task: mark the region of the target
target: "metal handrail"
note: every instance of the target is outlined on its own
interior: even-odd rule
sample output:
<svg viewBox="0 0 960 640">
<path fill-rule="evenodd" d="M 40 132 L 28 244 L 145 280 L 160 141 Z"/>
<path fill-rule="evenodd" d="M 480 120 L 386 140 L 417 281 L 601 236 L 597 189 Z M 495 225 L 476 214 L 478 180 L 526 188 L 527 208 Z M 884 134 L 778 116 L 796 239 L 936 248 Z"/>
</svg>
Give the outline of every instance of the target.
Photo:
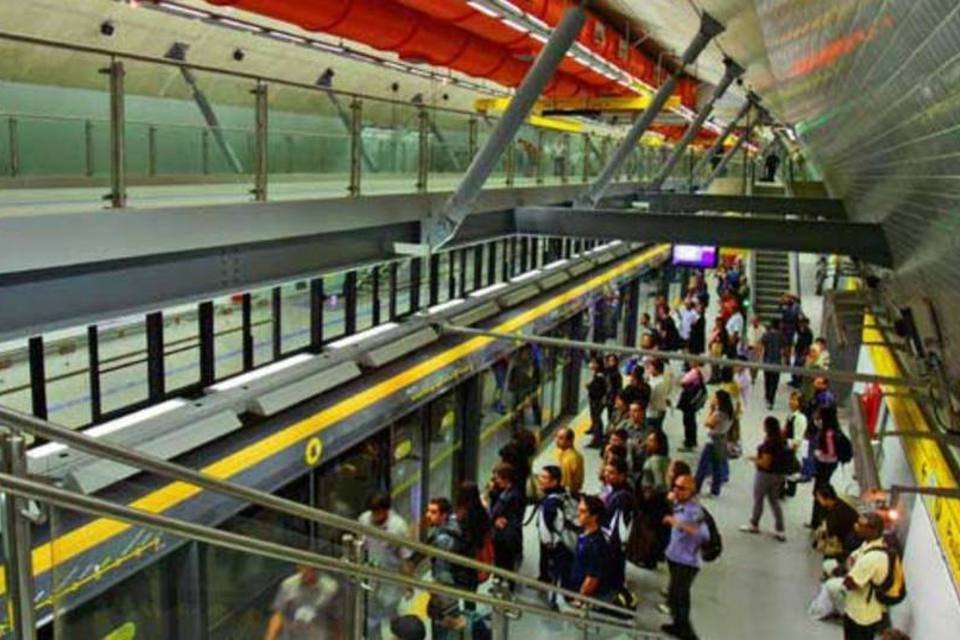
<svg viewBox="0 0 960 640">
<path fill-rule="evenodd" d="M 446 595 L 459 599 L 486 604 L 500 610 L 524 612 L 560 620 L 571 624 L 600 626 L 631 634 L 637 638 L 661 638 L 660 634 L 636 628 L 623 620 L 593 611 L 585 611 L 583 616 L 559 612 L 527 602 L 505 600 L 492 596 L 464 590 L 438 582 L 430 582 L 358 562 L 338 559 L 260 539 L 155 514 L 151 514 L 126 506 L 5 473 L 0 473 L 0 490 L 25 498 L 55 505 L 66 509 L 146 527 L 205 544 L 270 558 L 288 563 L 309 566 L 352 578 L 360 577 Z M 598 601 L 594 601 L 608 610 L 617 609 Z"/>
<path fill-rule="evenodd" d="M 409 548 L 428 557 L 435 557 L 472 569 L 491 574 L 536 590 L 582 600 L 594 606 L 617 611 L 626 616 L 632 616 L 634 612 L 624 608 L 614 606 L 597 599 L 583 596 L 574 591 L 544 583 L 532 578 L 428 545 L 419 541 L 385 532 L 381 529 L 253 488 L 215 478 L 205 473 L 176 464 L 152 455 L 68 429 L 0 405 L 0 424 L 104 458 L 123 463 L 138 469 L 183 482 L 217 493 L 234 497 L 255 505 L 309 520 L 327 526 L 385 541 L 395 545 Z"/>
</svg>

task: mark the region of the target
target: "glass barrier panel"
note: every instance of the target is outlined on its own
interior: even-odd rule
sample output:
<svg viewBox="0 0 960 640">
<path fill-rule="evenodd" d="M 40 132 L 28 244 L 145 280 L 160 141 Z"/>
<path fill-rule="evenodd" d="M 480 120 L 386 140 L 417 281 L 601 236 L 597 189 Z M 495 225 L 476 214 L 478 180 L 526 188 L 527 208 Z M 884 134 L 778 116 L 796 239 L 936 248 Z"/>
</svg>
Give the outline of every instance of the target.
<svg viewBox="0 0 960 640">
<path fill-rule="evenodd" d="M 374 326 L 374 307 L 378 305 L 374 298 L 374 280 L 379 276 L 375 272 L 372 266 L 357 268 L 357 294 L 356 331 L 361 332 Z M 377 289 L 378 296 L 384 295 Z"/>
<path fill-rule="evenodd" d="M 271 200 L 306 198 L 341 197 L 346 196 L 349 182 L 351 149 L 350 134 L 352 115 L 352 98 L 321 90 L 277 85 L 271 85 L 269 96 L 268 163 Z"/>
<path fill-rule="evenodd" d="M 260 366 L 274 360 L 273 339 L 273 315 L 272 298 L 273 292 L 272 288 L 266 288 L 250 292 L 251 302 L 251 334 L 253 339 L 254 357 L 254 367 Z"/>
<path fill-rule="evenodd" d="M 244 202 L 251 199 L 256 151 L 254 82 L 225 75 L 135 61 L 125 61 L 126 156 L 129 206 L 141 207 Z M 201 99 L 209 104 L 211 119 L 200 105 Z"/>
<path fill-rule="evenodd" d="M 346 272 L 323 275 L 323 289 L 324 293 L 323 310 L 323 335 L 326 342 L 337 339 L 344 336 L 346 331 L 346 320 L 343 290 Z"/>
<path fill-rule="evenodd" d="M 186 305 L 164 310 L 164 364 L 165 388 L 167 393 L 198 383 L 200 379 L 200 356 L 199 323 L 197 305 Z"/>
<path fill-rule="evenodd" d="M 242 314 L 242 294 L 235 294 L 230 296 L 214 299 L 214 335 L 215 377 L 219 380 L 241 372 L 243 368 L 243 337 Z"/>
<path fill-rule="evenodd" d="M 472 160 L 469 138 L 471 115 L 441 110 L 430 110 L 430 171 L 429 190 L 434 191 L 450 191 L 455 189 L 460 179 Z"/>
<path fill-rule="evenodd" d="M 44 370 L 46 378 L 47 413 L 50 421 L 66 427 L 77 428 L 90 423 L 92 418 L 90 398 L 89 354 L 86 327 L 75 329 L 53 332 L 44 335 Z"/>
<path fill-rule="evenodd" d="M 28 343 L 26 339 L 6 341 L 0 344 L 0 405 L 27 413 L 32 413 L 32 398 L 30 386 L 30 375 L 28 349 Z"/>
<path fill-rule="evenodd" d="M 304 280 L 281 285 L 281 352 L 286 354 L 308 346 L 310 342 L 310 286 L 309 281 Z"/>
<path fill-rule="evenodd" d="M 366 194 L 391 193 L 410 193 L 416 191 L 419 157 L 419 108 L 415 106 L 374 100 L 365 100 L 363 104 L 363 147 L 370 162 L 363 167 L 362 192 Z"/>
<path fill-rule="evenodd" d="M 147 375 L 146 335 L 144 316 L 130 316 L 98 324 L 98 334 L 100 365 L 100 382 L 103 413 L 109 413 L 145 400 L 148 396 Z"/>
</svg>

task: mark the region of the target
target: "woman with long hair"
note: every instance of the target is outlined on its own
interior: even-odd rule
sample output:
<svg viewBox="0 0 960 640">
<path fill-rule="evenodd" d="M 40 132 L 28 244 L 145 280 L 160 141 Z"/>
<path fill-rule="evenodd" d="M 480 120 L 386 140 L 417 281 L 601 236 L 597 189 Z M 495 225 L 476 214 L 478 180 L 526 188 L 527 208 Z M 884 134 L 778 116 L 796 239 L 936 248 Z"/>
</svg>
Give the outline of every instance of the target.
<svg viewBox="0 0 960 640">
<path fill-rule="evenodd" d="M 709 440 L 702 452 L 697 467 L 696 480 L 697 492 L 699 493 L 707 476 L 711 476 L 711 495 L 719 496 L 722 483 L 724 482 L 724 463 L 727 459 L 727 437 L 733 423 L 735 413 L 732 399 L 729 393 L 721 389 L 716 391 L 710 402 L 705 424 L 708 429 Z"/>
<path fill-rule="evenodd" d="M 836 405 L 820 406 L 814 413 L 814 423 L 817 428 L 814 451 L 814 496 L 817 488 L 829 484 L 839 462 L 836 446 L 836 437 L 840 427 Z M 810 524 L 810 528 L 815 529 L 820 526 L 823 516 L 823 509 L 814 498 Z"/>
<path fill-rule="evenodd" d="M 753 508 L 749 523 L 740 527 L 741 531 L 755 534 L 760 532 L 759 523 L 762 517 L 764 499 L 769 502 L 774 515 L 775 523 L 774 537 L 782 542 L 786 541 L 784 530 L 784 518 L 780 503 L 780 493 L 784 480 L 784 463 L 786 448 L 783 440 L 779 421 L 774 416 L 767 416 L 763 422 L 764 439 L 758 447 L 756 456 L 749 458 L 755 463 L 756 469 L 753 491 Z"/>
<path fill-rule="evenodd" d="M 464 555 L 492 564 L 493 557 L 483 557 L 485 548 L 492 554 L 492 522 L 486 508 L 481 499 L 480 489 L 476 482 L 464 481 L 459 485 L 455 508 L 455 515 L 462 534 L 465 550 Z M 473 585 L 467 585 L 468 588 L 476 589 L 479 581 L 475 579 Z"/>
</svg>

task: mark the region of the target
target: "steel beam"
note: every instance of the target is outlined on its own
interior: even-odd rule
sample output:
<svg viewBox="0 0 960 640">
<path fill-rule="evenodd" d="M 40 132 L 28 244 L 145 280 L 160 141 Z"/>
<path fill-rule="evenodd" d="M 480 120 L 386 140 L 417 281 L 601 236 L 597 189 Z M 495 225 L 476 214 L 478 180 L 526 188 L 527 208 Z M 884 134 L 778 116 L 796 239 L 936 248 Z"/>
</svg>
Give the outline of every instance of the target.
<svg viewBox="0 0 960 640">
<path fill-rule="evenodd" d="M 751 108 L 759 99 L 756 95 L 751 92 L 738 113 L 726 126 L 708 150 L 693 168 L 693 174 L 694 178 L 702 173 L 716 153 L 722 150 L 724 144 L 740 121 L 743 119 Z"/>
<path fill-rule="evenodd" d="M 707 13 L 702 13 L 699 31 L 684 53 L 677 69 L 657 91 L 650 106 L 635 122 L 613 155 L 605 165 L 597 179 L 577 200 L 577 206 L 586 207 L 596 207 L 602 199 L 611 183 L 623 165 L 672 94 L 685 68 L 694 62 L 714 37 L 723 32 L 724 26 Z"/>
<path fill-rule="evenodd" d="M 754 129 L 762 120 L 759 113 L 757 118 L 749 123 L 744 133 L 740 136 L 735 144 L 721 160 L 700 187 L 701 191 L 707 189 L 712 182 L 719 176 L 753 134 Z"/>
<path fill-rule="evenodd" d="M 253 197 L 257 201 L 267 201 L 268 174 L 268 143 L 268 86 L 260 81 L 252 92 L 255 97 L 255 156 Z"/>
<path fill-rule="evenodd" d="M 719 215 L 652 214 L 606 209 L 547 207 L 519 208 L 515 214 L 517 233 L 646 242 L 667 242 L 740 247 L 744 248 L 848 255 L 885 267 L 893 267 L 892 256 L 881 225 L 873 223 L 787 220 L 723 216 Z"/>
<path fill-rule="evenodd" d="M 752 196 L 674 193 L 650 193 L 638 195 L 637 202 L 643 204 L 650 212 L 683 213 L 710 212 L 731 212 L 830 219 L 835 220 L 847 220 L 847 215 L 842 200 L 826 198 L 789 198 L 772 196 Z"/>
<path fill-rule="evenodd" d="M 659 190 L 670 175 L 690 144 L 701 130 L 707 119 L 713 111 L 716 104 L 723 96 L 731 84 L 744 73 L 744 68 L 729 58 L 725 58 L 724 63 L 726 68 L 723 76 L 715 88 L 708 101 L 703 105 L 694 121 L 690 123 L 681 139 L 675 147 L 671 155 L 661 169 L 648 186 L 652 190 Z"/>
<path fill-rule="evenodd" d="M 435 250 L 452 240 L 467 215 L 471 212 L 483 186 L 505 150 L 513 143 L 514 136 L 527 117 L 580 32 L 586 20 L 586 12 L 582 3 L 568 8 L 521 84 L 517 89 L 507 109 L 499 120 L 483 147 L 472 161 L 458 188 L 439 213 L 431 215 L 423 224 L 420 241 Z"/>
<path fill-rule="evenodd" d="M 110 174 L 111 192 L 104 198 L 109 200 L 112 208 L 122 208 L 126 206 L 127 197 L 126 188 L 125 131 L 125 103 L 124 86 L 125 70 L 122 62 L 114 60 L 109 67 L 102 71 L 109 76 L 110 118 Z"/>
</svg>

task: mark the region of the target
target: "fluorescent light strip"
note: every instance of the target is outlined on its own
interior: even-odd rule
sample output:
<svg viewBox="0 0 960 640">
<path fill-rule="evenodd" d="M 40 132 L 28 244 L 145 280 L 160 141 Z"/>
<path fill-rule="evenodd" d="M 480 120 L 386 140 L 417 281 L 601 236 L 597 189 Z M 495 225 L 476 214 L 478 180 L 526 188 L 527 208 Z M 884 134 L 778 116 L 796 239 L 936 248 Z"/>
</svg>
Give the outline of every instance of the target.
<svg viewBox="0 0 960 640">
<path fill-rule="evenodd" d="M 470 297 L 478 297 L 486 295 L 503 289 L 507 287 L 509 283 L 497 283 L 475 291 L 469 294 Z"/>
<path fill-rule="evenodd" d="M 311 360 L 316 357 L 311 354 L 298 354 L 243 374 L 237 376 L 211 386 L 207 388 L 207 392 L 221 392 L 236 388 L 294 366 Z"/>
<path fill-rule="evenodd" d="M 267 35 L 272 38 L 283 41 L 306 45 L 307 41 L 305 38 L 284 32 L 271 30 L 267 32 Z"/>
<path fill-rule="evenodd" d="M 511 278 L 510 282 L 514 283 L 521 282 L 534 278 L 542 273 L 540 270 L 533 270 L 512 278 Z"/>
<path fill-rule="evenodd" d="M 524 33 L 529 33 L 530 29 L 524 25 L 507 18 L 503 18 L 502 21 L 505 25 L 519 32 Z"/>
<path fill-rule="evenodd" d="M 508 12 L 518 16 L 523 16 L 524 12 L 519 8 L 514 5 L 508 0 L 492 0 L 493 3 Z"/>
<path fill-rule="evenodd" d="M 532 32 L 528 35 L 533 38 L 545 44 L 549 41 L 547 37 L 536 32 Z"/>
<path fill-rule="evenodd" d="M 327 52 L 336 53 L 341 53 L 346 52 L 344 48 L 338 45 L 335 45 L 319 41 L 313 40 L 309 44 L 314 47 Z"/>
<path fill-rule="evenodd" d="M 566 259 L 561 259 L 550 263 L 546 265 L 544 265 L 543 269 L 546 270 L 557 268 L 566 264 L 570 261 Z"/>
<path fill-rule="evenodd" d="M 479 12 L 493 18 L 499 18 L 500 14 L 495 10 L 480 2 L 473 0 L 468 0 L 467 5 Z"/>
<path fill-rule="evenodd" d="M 158 2 L 157 7 L 165 11 L 179 14 L 188 17 L 205 19 L 209 19 L 212 15 L 207 12 L 167 2 Z"/>
<path fill-rule="evenodd" d="M 96 438 L 103 437 L 121 430 L 125 428 L 164 414 L 181 407 L 188 405 L 188 401 L 182 398 L 174 398 L 107 422 L 82 431 L 83 435 Z M 28 450 L 27 455 L 32 458 L 40 458 L 67 450 L 69 446 L 59 443 L 51 442 Z"/>
<path fill-rule="evenodd" d="M 526 14 L 526 18 L 529 22 L 538 27 L 544 30 L 550 31 L 551 27 L 548 24 L 539 18 L 530 14 Z"/>
<path fill-rule="evenodd" d="M 457 298 L 432 306 L 425 310 L 424 314 L 435 314 L 458 306 L 464 303 L 465 299 L 461 298 Z"/>
<path fill-rule="evenodd" d="M 229 27 L 254 33 L 259 33 L 265 30 L 261 27 L 254 24 L 235 20 L 225 17 L 217 17 L 216 22 L 222 25 Z"/>
<path fill-rule="evenodd" d="M 387 332 L 399 326 L 396 322 L 389 322 L 373 328 L 341 339 L 330 343 L 328 347 L 332 349 L 338 349 L 358 343 L 364 340 Z"/>
</svg>

